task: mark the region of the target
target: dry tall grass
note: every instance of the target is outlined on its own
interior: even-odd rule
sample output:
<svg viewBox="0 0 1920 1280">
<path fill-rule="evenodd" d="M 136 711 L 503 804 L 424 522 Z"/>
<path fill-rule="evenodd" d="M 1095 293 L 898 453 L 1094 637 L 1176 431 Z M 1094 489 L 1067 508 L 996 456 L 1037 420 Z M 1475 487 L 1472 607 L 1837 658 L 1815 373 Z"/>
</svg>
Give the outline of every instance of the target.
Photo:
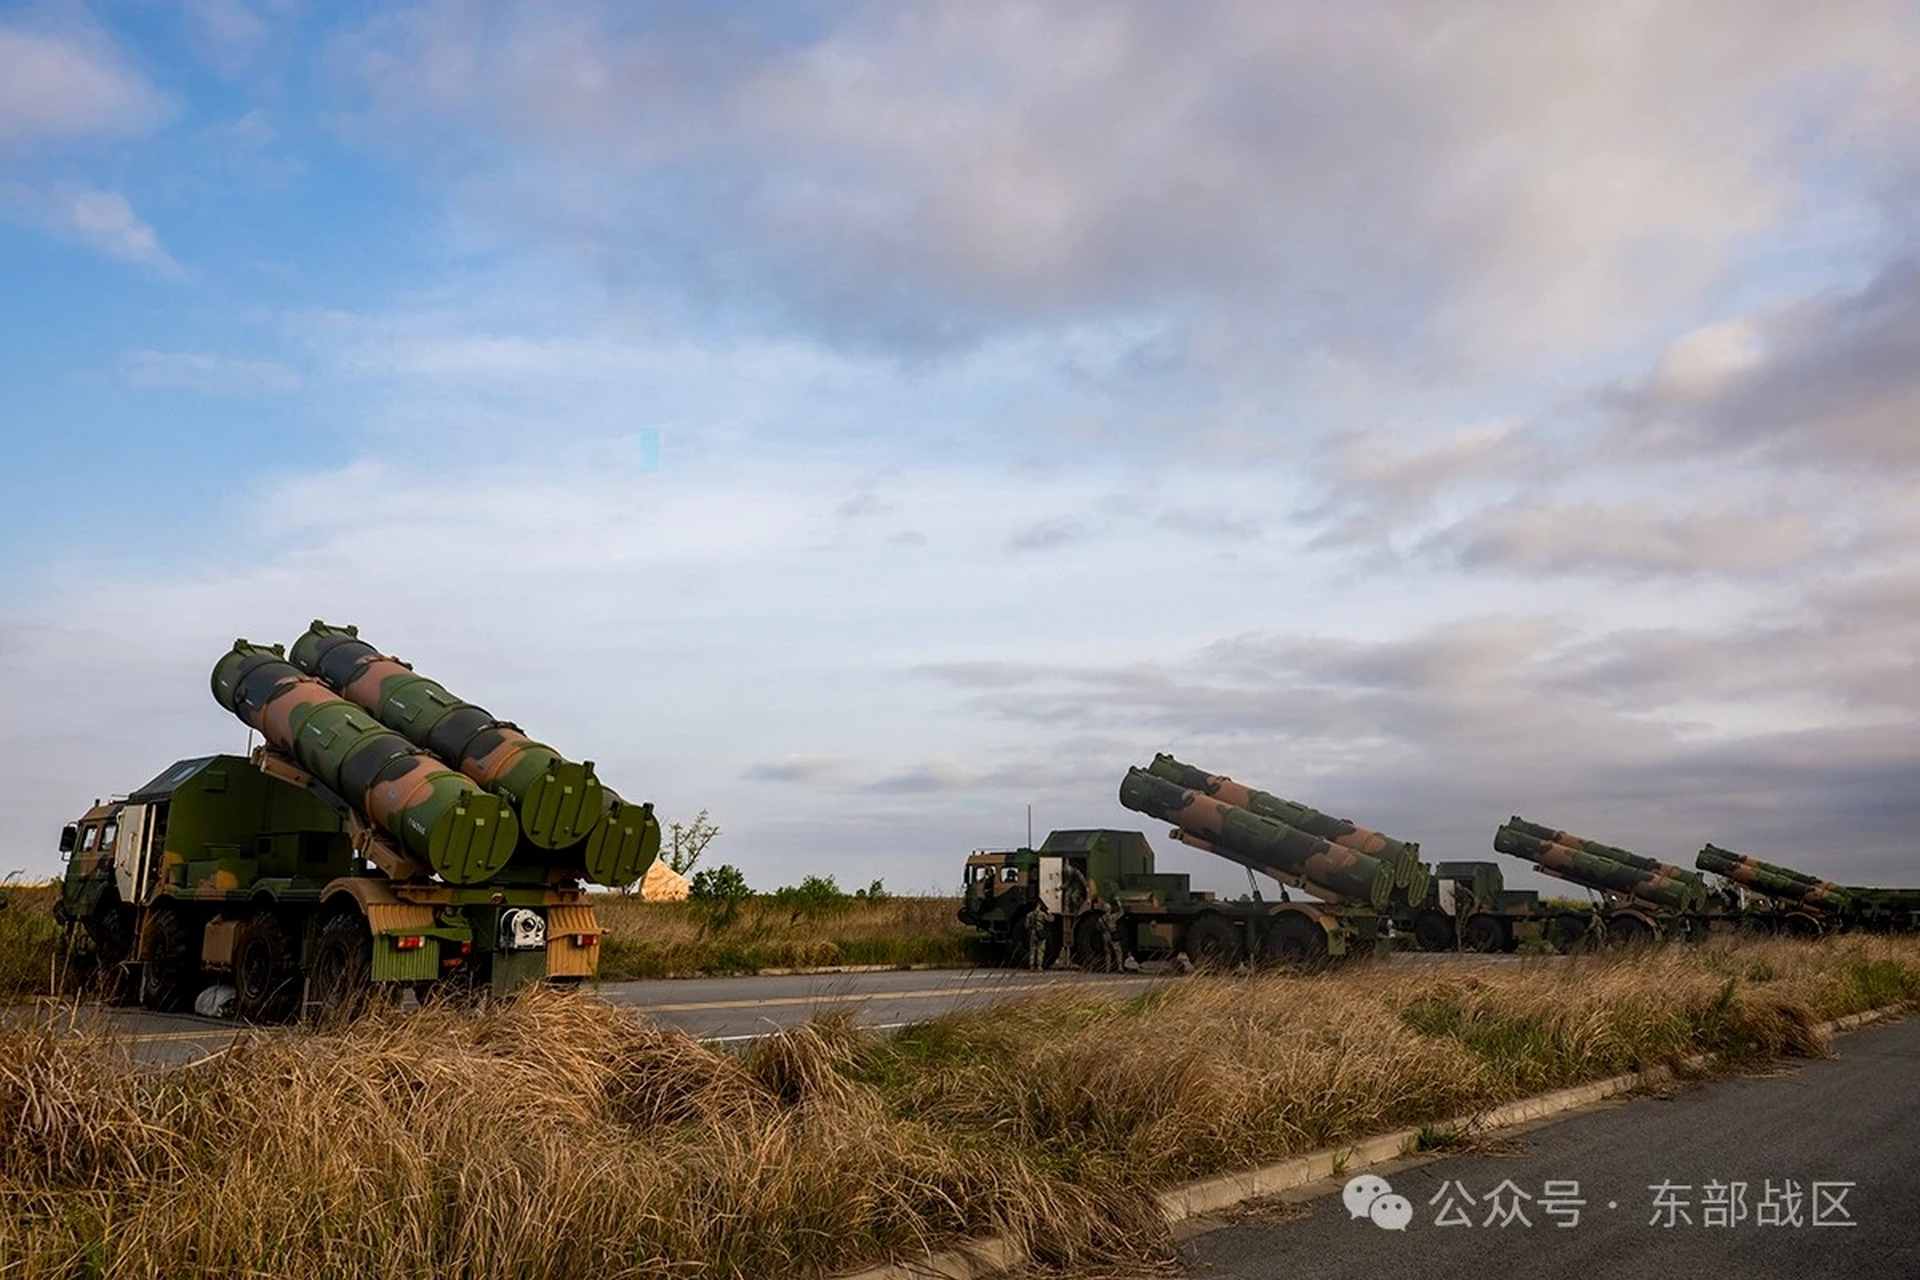
<svg viewBox="0 0 1920 1280">
<path fill-rule="evenodd" d="M 1065 994 L 948 1018 L 885 1040 L 836 1019 L 803 1026 L 732 1058 L 585 997 L 542 993 L 474 1015 L 434 1008 L 333 1034 L 245 1037 L 218 1060 L 175 1072 L 136 1071 L 113 1042 L 48 1026 L 0 1028 L 0 1270 L 29 1277 L 337 1274 L 590 1277 L 815 1275 L 992 1231 L 1024 1237 L 1049 1261 L 1137 1256 L 1165 1246 L 1147 1191 L 1166 1182 L 1473 1110 L 1524 1093 L 1714 1049 L 1741 1059 L 1820 1051 L 1812 1026 L 1839 1013 L 1920 996 L 1920 944 L 1850 938 L 1825 944 L 1747 944 L 1449 972 L 1382 963 L 1317 977 L 1195 978 L 1151 995 L 1121 999 Z"/>
<path fill-rule="evenodd" d="M 974 933 L 958 921 L 958 898 L 894 896 L 872 902 L 852 898 L 820 909 L 798 910 L 763 897 L 746 900 L 731 920 L 716 920 L 712 911 L 698 903 L 648 903 L 614 894 L 595 897 L 595 909 L 605 933 L 600 978 L 608 981 L 696 974 L 750 973 L 768 969 L 845 965 L 964 965 L 973 961 Z"/>
</svg>

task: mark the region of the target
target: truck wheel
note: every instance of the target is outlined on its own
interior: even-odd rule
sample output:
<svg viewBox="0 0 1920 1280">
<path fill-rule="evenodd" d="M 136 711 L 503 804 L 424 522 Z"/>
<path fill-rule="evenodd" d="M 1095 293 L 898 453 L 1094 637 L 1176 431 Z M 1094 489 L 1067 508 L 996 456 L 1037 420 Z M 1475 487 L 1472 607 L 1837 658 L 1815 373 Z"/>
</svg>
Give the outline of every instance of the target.
<svg viewBox="0 0 1920 1280">
<path fill-rule="evenodd" d="M 1545 939 L 1561 954 L 1570 954 L 1591 949 L 1594 939 L 1589 918 L 1571 914 L 1562 914 L 1554 917 L 1546 924 Z"/>
<path fill-rule="evenodd" d="M 1784 931 L 1789 937 L 1801 939 L 1811 939 L 1819 937 L 1822 931 L 1822 927 L 1818 920 L 1808 915 L 1797 912 L 1786 916 L 1783 922 Z"/>
<path fill-rule="evenodd" d="M 1326 962 L 1328 954 L 1325 932 L 1319 926 L 1297 914 L 1287 913 L 1272 920 L 1264 933 L 1262 945 L 1265 958 L 1271 962 L 1298 968 L 1310 968 Z"/>
<path fill-rule="evenodd" d="M 374 1001 L 376 986 L 371 977 L 372 937 L 365 920 L 355 911 L 328 918 L 318 933 L 310 973 L 310 990 L 319 1023 L 339 1026 L 362 1014 Z"/>
<path fill-rule="evenodd" d="M 285 925 L 278 916 L 269 911 L 257 914 L 240 925 L 234 947 L 235 1014 L 241 1020 L 259 1023 L 283 1022 L 294 1012 L 300 996 L 300 975 L 295 951 Z"/>
<path fill-rule="evenodd" d="M 1506 923 L 1495 916 L 1480 914 L 1470 918 L 1466 925 L 1464 941 L 1468 950 L 1480 953 L 1496 953 L 1506 950 L 1507 938 Z"/>
<path fill-rule="evenodd" d="M 1204 914 L 1187 928 L 1184 948 L 1194 964 L 1202 968 L 1231 969 L 1240 962 L 1242 955 L 1239 933 L 1234 924 L 1218 914 Z"/>
<path fill-rule="evenodd" d="M 1413 930 L 1416 943 L 1422 951 L 1433 952 L 1454 950 L 1456 943 L 1453 921 L 1441 911 L 1427 911 L 1418 916 Z"/>
<path fill-rule="evenodd" d="M 1623 915 L 1610 918 L 1606 924 L 1606 941 L 1609 946 L 1621 948 L 1645 947 L 1653 944 L 1657 939 L 1654 930 L 1643 920 L 1635 916 Z"/>
<path fill-rule="evenodd" d="M 1071 958 L 1076 965 L 1083 969 L 1098 971 L 1106 971 L 1106 954 L 1097 918 L 1092 913 L 1081 917 L 1074 928 Z"/>
<path fill-rule="evenodd" d="M 185 1007 L 195 993 L 193 989 L 199 973 L 193 929 L 178 908 L 162 905 L 154 908 L 147 918 L 142 956 L 144 963 L 142 1002 L 147 1008 L 160 1012 L 177 1012 Z"/>
</svg>

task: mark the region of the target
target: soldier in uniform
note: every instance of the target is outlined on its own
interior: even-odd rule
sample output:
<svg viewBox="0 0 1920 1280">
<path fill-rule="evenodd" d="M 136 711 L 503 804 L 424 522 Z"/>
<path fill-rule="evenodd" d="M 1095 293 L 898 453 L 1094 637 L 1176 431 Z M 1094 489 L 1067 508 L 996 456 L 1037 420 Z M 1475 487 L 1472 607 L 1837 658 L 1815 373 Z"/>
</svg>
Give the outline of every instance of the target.
<svg viewBox="0 0 1920 1280">
<path fill-rule="evenodd" d="M 1117 933 L 1123 913 L 1118 903 L 1110 900 L 1099 904 L 1097 919 L 1103 949 L 1105 965 L 1109 971 L 1120 972 L 1124 969 L 1126 957 L 1118 939 Z"/>
<path fill-rule="evenodd" d="M 1077 915 L 1088 907 L 1089 901 L 1094 895 L 1088 880 L 1084 873 L 1075 865 L 1069 863 L 1064 866 L 1062 885 L 1063 912 L 1071 917 Z"/>
<path fill-rule="evenodd" d="M 1028 968 L 1034 972 L 1044 968 L 1047 937 L 1054 918 L 1044 902 L 1037 902 L 1025 918 L 1028 949 Z"/>
</svg>

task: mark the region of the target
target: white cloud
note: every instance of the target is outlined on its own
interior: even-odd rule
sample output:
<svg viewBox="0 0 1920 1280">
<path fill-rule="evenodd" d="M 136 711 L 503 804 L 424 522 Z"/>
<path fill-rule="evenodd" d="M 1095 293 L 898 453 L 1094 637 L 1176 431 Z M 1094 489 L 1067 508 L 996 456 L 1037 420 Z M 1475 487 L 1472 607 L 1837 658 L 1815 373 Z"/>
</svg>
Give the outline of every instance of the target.
<svg viewBox="0 0 1920 1280">
<path fill-rule="evenodd" d="M 1906 70 L 1916 26 L 1910 10 L 1876 0 L 1774 12 L 1758 22 L 1738 3 L 1616 12 L 1579 4 L 1454 6 L 1441 24 L 1414 4 L 1334 11 L 1308 3 L 1028 5 L 987 1 L 959 6 L 879 6 L 846 12 L 809 44 L 735 23 L 629 24 L 624 6 L 576 7 L 565 19 L 437 4 L 374 24 L 350 46 L 385 139 L 426 151 L 464 213 L 508 241 L 530 229 L 604 261 L 668 240 L 715 286 L 777 300 L 808 324 L 870 341 L 944 344 L 1004 325 L 1204 304 L 1194 348 L 1243 363 L 1330 341 L 1388 357 L 1509 368 L 1642 337 L 1766 241 L 1879 198 L 1870 174 L 1910 155 L 1919 94 Z M 1827 158 L 1817 202 L 1802 184 L 1810 144 Z"/>
<path fill-rule="evenodd" d="M 166 114 L 164 101 L 145 79 L 103 43 L 78 34 L 65 34 L 16 26 L 0 26 L 0 153 L 40 143 L 99 136 L 121 136 L 141 133 L 157 125 Z"/>
<path fill-rule="evenodd" d="M 111 257 L 143 266 L 165 275 L 179 275 L 183 268 L 166 252 L 155 229 L 141 219 L 124 196 L 116 192 L 90 188 L 71 188 L 36 197 L 43 216 L 54 230 Z"/>
</svg>

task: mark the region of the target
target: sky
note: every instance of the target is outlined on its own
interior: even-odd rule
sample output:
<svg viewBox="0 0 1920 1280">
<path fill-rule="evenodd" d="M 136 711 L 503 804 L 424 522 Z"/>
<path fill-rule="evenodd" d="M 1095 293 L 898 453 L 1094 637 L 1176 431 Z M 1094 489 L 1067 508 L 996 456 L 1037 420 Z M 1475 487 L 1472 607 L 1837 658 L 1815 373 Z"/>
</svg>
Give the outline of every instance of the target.
<svg viewBox="0 0 1920 1280">
<path fill-rule="evenodd" d="M 814 873 L 906 892 L 955 891 L 964 853 L 1066 826 L 1147 829 L 1166 867 L 1229 891 L 1245 879 L 1117 804 L 1119 778 L 1160 751 L 1419 843 L 1430 858 L 1491 858 L 1491 831 L 1513 813 L 1686 865 L 1706 841 L 1852 883 L 1920 884 L 1920 9 L 1911 4 L 1246 2 L 384 5 L 277 0 L 0 3 L 0 509 L 0 873 L 56 874 L 61 823 L 188 755 L 245 749 L 247 731 L 210 699 L 208 673 L 236 638 L 289 644 L 316 617 L 361 634 L 682 822 L 706 808 L 723 831 L 709 853 L 767 889 Z M 1512 882 L 1551 886 L 1501 857 Z"/>
</svg>

